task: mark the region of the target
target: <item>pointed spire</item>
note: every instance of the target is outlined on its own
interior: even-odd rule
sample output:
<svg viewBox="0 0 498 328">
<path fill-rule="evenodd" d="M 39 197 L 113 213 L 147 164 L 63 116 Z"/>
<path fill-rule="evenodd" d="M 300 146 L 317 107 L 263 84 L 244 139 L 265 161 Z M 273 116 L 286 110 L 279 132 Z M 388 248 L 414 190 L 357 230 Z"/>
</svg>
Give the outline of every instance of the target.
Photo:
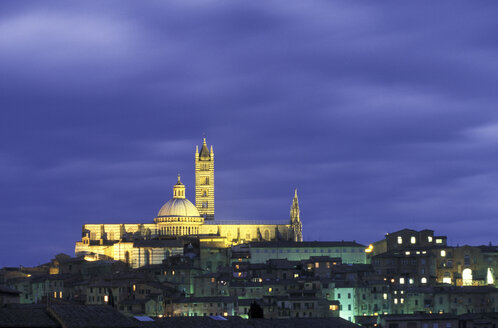
<svg viewBox="0 0 498 328">
<path fill-rule="evenodd" d="M 179 171 L 178 173 L 178 178 L 176 186 L 177 185 L 183 185 L 181 181 L 181 177 Z"/>
<path fill-rule="evenodd" d="M 210 153 L 207 146 L 206 139 L 207 138 L 203 138 L 203 144 L 199 154 L 199 158 L 206 160 L 206 159 L 209 160 L 210 158 Z"/>
<path fill-rule="evenodd" d="M 293 240 L 296 241 L 302 241 L 302 224 L 300 218 L 300 212 L 298 200 L 297 188 L 295 188 L 295 191 L 290 212 L 291 225 L 294 233 Z"/>
</svg>

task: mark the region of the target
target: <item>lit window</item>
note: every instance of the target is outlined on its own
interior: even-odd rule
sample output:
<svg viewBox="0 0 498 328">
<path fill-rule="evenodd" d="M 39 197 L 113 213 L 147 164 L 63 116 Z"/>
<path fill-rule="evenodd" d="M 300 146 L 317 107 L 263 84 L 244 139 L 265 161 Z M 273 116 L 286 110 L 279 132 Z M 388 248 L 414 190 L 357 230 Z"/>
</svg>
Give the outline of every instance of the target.
<svg viewBox="0 0 498 328">
<path fill-rule="evenodd" d="M 398 304 L 398 299 L 396 298 L 394 298 L 394 304 Z"/>
<path fill-rule="evenodd" d="M 383 299 L 386 300 L 387 298 L 387 293 L 383 293 Z"/>
<path fill-rule="evenodd" d="M 331 305 L 330 304 L 329 309 L 333 311 L 337 311 L 338 310 L 338 306 L 336 305 Z"/>
<path fill-rule="evenodd" d="M 464 286 L 472 286 L 472 283 L 473 279 L 472 270 L 469 268 L 465 268 L 462 272 L 462 282 Z"/>
<path fill-rule="evenodd" d="M 294 275 L 294 278 L 298 278 L 299 276 L 298 272 L 297 274 L 296 272 Z"/>
<path fill-rule="evenodd" d="M 272 292 L 272 288 L 271 287 L 267 289 L 269 290 L 267 291 Z"/>
<path fill-rule="evenodd" d="M 409 279 L 409 284 L 413 284 L 414 283 L 414 279 L 412 278 Z"/>
<path fill-rule="evenodd" d="M 441 250 L 440 255 L 442 256 L 440 257 L 445 257 L 446 255 L 446 251 L 445 250 Z"/>
<path fill-rule="evenodd" d="M 62 291 L 60 291 L 59 294 L 59 298 L 62 298 Z"/>
<path fill-rule="evenodd" d="M 109 296 L 108 295 L 104 295 L 104 302 L 106 302 L 106 304 L 109 300 Z"/>
<path fill-rule="evenodd" d="M 405 282 L 405 278 L 400 278 L 399 281 L 400 284 L 404 284 Z"/>
<path fill-rule="evenodd" d="M 451 284 L 452 283 L 451 281 L 451 277 L 443 277 L 443 283 L 447 284 Z"/>
<path fill-rule="evenodd" d="M 404 302 L 404 298 L 401 298 L 400 301 L 401 304 L 405 303 Z"/>
<path fill-rule="evenodd" d="M 315 264 L 315 268 L 319 268 L 319 262 L 316 262 Z"/>
<path fill-rule="evenodd" d="M 424 284 L 428 283 L 427 282 L 427 278 L 426 277 L 422 277 L 421 279 L 421 283 Z"/>
<path fill-rule="evenodd" d="M 429 243 L 431 243 L 433 241 L 433 237 L 432 236 L 428 236 L 427 238 Z"/>
<path fill-rule="evenodd" d="M 410 240 L 411 244 L 415 244 L 416 242 L 416 237 L 415 236 L 411 236 Z"/>
<path fill-rule="evenodd" d="M 397 242 L 398 244 L 402 244 L 403 240 L 402 242 L 402 237 L 400 236 L 397 237 Z"/>
<path fill-rule="evenodd" d="M 405 254 L 406 256 L 407 254 L 407 256 L 411 254 L 410 251 L 406 251 Z"/>
<path fill-rule="evenodd" d="M 437 238 L 436 240 L 436 244 L 442 244 L 443 241 L 441 240 L 443 239 Z"/>
</svg>

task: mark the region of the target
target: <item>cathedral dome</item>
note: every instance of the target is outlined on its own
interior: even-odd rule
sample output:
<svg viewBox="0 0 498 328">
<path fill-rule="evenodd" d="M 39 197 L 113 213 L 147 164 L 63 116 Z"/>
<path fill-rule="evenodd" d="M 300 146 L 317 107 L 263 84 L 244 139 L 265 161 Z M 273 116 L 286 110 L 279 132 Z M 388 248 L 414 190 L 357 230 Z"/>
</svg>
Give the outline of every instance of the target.
<svg viewBox="0 0 498 328">
<path fill-rule="evenodd" d="M 173 187 L 173 198 L 171 199 L 162 206 L 158 214 L 158 217 L 201 217 L 197 209 L 189 200 L 185 198 L 185 187 L 180 180 L 180 176 L 178 176 L 178 181 Z"/>
<path fill-rule="evenodd" d="M 197 209 L 188 199 L 182 198 L 172 198 L 162 206 L 158 214 L 158 217 L 170 216 L 179 217 L 201 217 Z"/>
</svg>

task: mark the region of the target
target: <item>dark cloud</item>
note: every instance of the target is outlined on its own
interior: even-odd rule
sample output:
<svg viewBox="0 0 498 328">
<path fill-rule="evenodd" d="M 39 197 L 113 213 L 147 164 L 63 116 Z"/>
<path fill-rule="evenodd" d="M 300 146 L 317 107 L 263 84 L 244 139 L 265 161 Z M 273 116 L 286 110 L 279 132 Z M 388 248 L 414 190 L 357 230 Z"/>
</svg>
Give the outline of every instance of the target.
<svg viewBox="0 0 498 328">
<path fill-rule="evenodd" d="M 449 236 L 451 243 L 481 244 L 496 240 L 492 227 L 496 226 L 498 117 L 496 112 L 498 76 L 495 3 L 490 1 L 471 5 L 463 2 L 371 3 L 260 1 L 247 3 L 213 2 L 96 3 L 80 2 L 1 2 L 0 6 L 0 197 L 1 265 L 36 264 L 45 262 L 57 252 L 72 253 L 82 224 L 92 222 L 148 222 L 169 196 L 179 170 L 193 199 L 193 151 L 205 131 L 216 152 L 216 205 L 219 218 L 287 219 L 294 186 L 298 186 L 306 239 L 355 240 L 366 243 L 381 239 L 385 233 L 403 228 L 430 229 Z"/>
</svg>

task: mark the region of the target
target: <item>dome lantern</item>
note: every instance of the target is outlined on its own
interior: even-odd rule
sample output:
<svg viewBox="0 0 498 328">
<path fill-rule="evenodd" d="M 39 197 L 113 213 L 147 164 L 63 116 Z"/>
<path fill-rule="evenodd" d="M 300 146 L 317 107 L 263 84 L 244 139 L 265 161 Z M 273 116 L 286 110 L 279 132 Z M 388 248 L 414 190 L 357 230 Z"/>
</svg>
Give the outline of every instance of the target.
<svg viewBox="0 0 498 328">
<path fill-rule="evenodd" d="M 176 198 L 185 199 L 185 187 L 182 183 L 180 179 L 180 174 L 178 174 L 178 179 L 177 183 L 173 186 L 173 198 L 178 199 Z"/>
</svg>

